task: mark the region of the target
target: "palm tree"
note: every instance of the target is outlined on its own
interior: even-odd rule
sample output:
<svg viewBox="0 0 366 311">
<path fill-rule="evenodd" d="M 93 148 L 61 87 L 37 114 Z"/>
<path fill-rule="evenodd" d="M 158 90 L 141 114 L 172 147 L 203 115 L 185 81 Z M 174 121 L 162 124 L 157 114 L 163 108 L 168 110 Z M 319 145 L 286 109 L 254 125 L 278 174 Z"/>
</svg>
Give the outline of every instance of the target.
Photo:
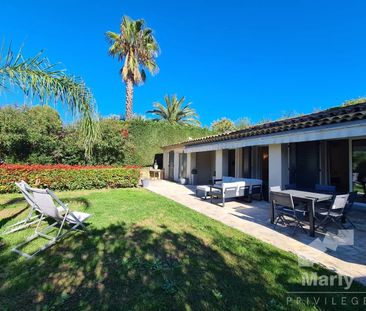
<svg viewBox="0 0 366 311">
<path fill-rule="evenodd" d="M 90 156 L 92 144 L 96 133 L 94 121 L 94 100 L 92 94 L 83 81 L 79 78 L 66 75 L 65 70 L 57 69 L 55 64 L 51 64 L 48 59 L 43 56 L 42 51 L 35 56 L 30 58 L 23 58 L 21 49 L 18 53 L 14 54 L 10 46 L 6 52 L 4 48 L 0 50 L 0 91 L 9 87 L 14 86 L 19 88 L 30 98 L 38 97 L 42 102 L 48 104 L 51 100 L 55 103 L 60 101 L 66 104 L 70 109 L 74 115 L 79 114 L 82 118 L 82 126 L 84 134 L 86 155 Z"/>
<path fill-rule="evenodd" d="M 185 96 L 178 100 L 176 95 L 171 96 L 167 95 L 165 97 L 165 106 L 157 102 L 153 104 L 155 109 L 146 112 L 158 116 L 157 120 L 163 120 L 167 121 L 172 124 L 191 125 L 200 125 L 197 114 L 194 109 L 190 108 L 191 103 L 183 104 L 185 100 Z"/>
<path fill-rule="evenodd" d="M 118 57 L 118 61 L 123 61 L 123 65 L 120 71 L 122 79 L 126 84 L 126 111 L 125 116 L 127 120 L 132 118 L 133 114 L 133 89 L 134 85 L 139 85 L 144 83 L 146 79 L 145 67 L 152 75 L 158 72 L 158 67 L 155 60 L 159 53 L 159 47 L 152 33 L 151 29 L 146 27 L 143 19 L 134 20 L 124 15 L 120 28 L 121 34 L 109 31 L 106 34 L 107 38 L 110 42 L 109 53 L 112 57 Z"/>
</svg>

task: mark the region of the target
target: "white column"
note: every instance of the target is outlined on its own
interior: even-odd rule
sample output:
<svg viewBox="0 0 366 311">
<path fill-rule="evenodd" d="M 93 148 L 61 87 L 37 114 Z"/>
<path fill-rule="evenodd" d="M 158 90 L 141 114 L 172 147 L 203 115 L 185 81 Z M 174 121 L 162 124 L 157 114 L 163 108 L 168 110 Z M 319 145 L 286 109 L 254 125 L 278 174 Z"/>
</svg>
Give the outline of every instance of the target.
<svg viewBox="0 0 366 311">
<path fill-rule="evenodd" d="M 188 183 L 191 183 L 191 171 L 193 167 L 192 166 L 192 153 L 187 153 L 187 170 L 186 174 L 188 179 Z"/>
<path fill-rule="evenodd" d="M 169 177 L 169 152 L 165 151 L 163 154 L 163 163 L 164 175 L 164 179 L 168 179 Z"/>
<path fill-rule="evenodd" d="M 174 152 L 174 181 L 178 181 L 179 177 L 179 152 L 175 151 Z"/>
<path fill-rule="evenodd" d="M 274 145 L 269 145 L 269 187 L 278 186 L 279 186 L 283 187 L 282 170 L 283 166 L 282 155 L 282 148 L 281 144 L 272 144 Z"/>
<path fill-rule="evenodd" d="M 236 178 L 240 178 L 242 177 L 243 165 L 242 166 L 243 162 L 242 156 L 243 152 L 242 153 L 243 149 L 242 148 L 239 148 L 235 149 L 235 176 Z"/>
<path fill-rule="evenodd" d="M 216 150 L 215 157 L 215 173 L 216 171 L 215 177 L 218 179 L 222 178 L 223 174 L 223 150 Z"/>
</svg>

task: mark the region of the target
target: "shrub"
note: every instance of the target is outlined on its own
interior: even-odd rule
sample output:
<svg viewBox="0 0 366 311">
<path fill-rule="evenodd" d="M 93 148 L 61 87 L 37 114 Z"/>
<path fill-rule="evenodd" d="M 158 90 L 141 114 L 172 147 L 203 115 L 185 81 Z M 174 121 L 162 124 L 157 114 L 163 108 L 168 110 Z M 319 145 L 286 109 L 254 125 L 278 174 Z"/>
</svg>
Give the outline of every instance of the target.
<svg viewBox="0 0 366 311">
<path fill-rule="evenodd" d="M 113 188 L 121 188 L 136 187 L 138 183 L 140 175 L 140 169 L 134 166 L 126 167 L 96 166 L 81 166 L 59 165 L 0 165 L 0 193 L 17 192 L 14 182 L 24 180 L 32 186 L 36 186 L 42 188 L 49 188 L 53 190 L 75 190 L 90 189 Z"/>
<path fill-rule="evenodd" d="M 48 106 L 22 107 L 5 106 L 0 109 L 0 158 L 7 163 L 48 164 L 60 163 L 74 165 L 95 165 L 99 164 L 118 165 L 135 164 L 144 166 L 152 164 L 156 153 L 162 153 L 161 146 L 186 140 L 190 138 L 196 138 L 213 134 L 209 129 L 196 126 L 177 125 L 162 121 L 145 120 L 138 118 L 127 121 L 123 121 L 116 117 L 100 118 L 98 124 L 99 134 L 96 139 L 91 158 L 86 159 L 82 136 L 80 129 L 80 123 L 63 124 L 58 112 Z"/>
<path fill-rule="evenodd" d="M 57 111 L 48 106 L 22 107 L 17 107 L 7 106 L 0 109 L 0 157 L 4 157 L 7 162 L 21 162 L 26 161 L 32 163 L 51 163 L 53 160 L 53 153 L 59 144 L 62 131 L 62 121 Z"/>
<path fill-rule="evenodd" d="M 221 118 L 221 119 L 214 121 L 211 125 L 212 132 L 213 131 L 219 133 L 224 133 L 235 130 L 235 125 L 233 121 L 227 118 Z"/>
</svg>

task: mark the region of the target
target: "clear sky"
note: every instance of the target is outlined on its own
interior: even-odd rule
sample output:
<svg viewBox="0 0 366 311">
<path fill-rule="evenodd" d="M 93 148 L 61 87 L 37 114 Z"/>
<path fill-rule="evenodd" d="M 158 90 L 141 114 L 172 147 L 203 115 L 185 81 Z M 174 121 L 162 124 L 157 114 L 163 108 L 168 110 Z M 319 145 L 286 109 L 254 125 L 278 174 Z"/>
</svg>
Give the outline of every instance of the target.
<svg viewBox="0 0 366 311">
<path fill-rule="evenodd" d="M 145 19 L 149 27 L 153 28 L 161 49 L 161 56 L 157 59 L 161 71 L 154 77 L 148 76 L 146 84 L 135 89 L 134 112 L 142 115 L 151 108 L 154 101 L 162 101 L 165 94 L 184 95 L 198 112 L 204 125 L 208 125 L 214 120 L 224 116 L 235 120 L 241 117 L 248 117 L 254 121 L 278 118 L 285 112 L 309 113 L 315 108 L 325 108 L 337 105 L 345 100 L 366 95 L 366 1 L 340 0 L 292 0 L 218 1 L 188 0 L 180 1 L 164 0 L 114 1 L 110 0 L 98 1 L 67 0 L 59 1 L 20 0 L 16 1 L 0 1 L 0 38 L 16 47 L 24 43 L 24 53 L 30 56 L 42 49 L 52 62 L 62 62 L 69 72 L 82 77 L 95 95 L 99 112 L 103 115 L 124 114 L 125 89 L 119 76 L 120 62 L 107 56 L 108 45 L 103 34 L 109 30 L 118 31 L 122 15 Z M 1 93 L 0 104 L 5 104 L 12 100 L 12 95 Z"/>
</svg>

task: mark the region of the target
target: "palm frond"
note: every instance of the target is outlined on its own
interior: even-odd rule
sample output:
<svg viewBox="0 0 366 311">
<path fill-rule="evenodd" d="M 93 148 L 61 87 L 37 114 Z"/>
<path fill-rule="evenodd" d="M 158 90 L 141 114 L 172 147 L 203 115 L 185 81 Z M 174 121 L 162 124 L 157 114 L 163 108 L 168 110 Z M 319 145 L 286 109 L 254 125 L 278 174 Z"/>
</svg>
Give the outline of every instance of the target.
<svg viewBox="0 0 366 311">
<path fill-rule="evenodd" d="M 194 109 L 190 108 L 191 103 L 185 104 L 182 108 L 183 102 L 184 104 L 185 97 L 183 97 L 178 100 L 177 96 L 175 95 L 172 96 L 166 95 L 164 99 L 165 101 L 165 106 L 160 103 L 153 103 L 154 109 L 147 111 L 147 113 L 155 115 L 159 120 L 163 120 L 173 124 L 188 125 L 201 125 L 198 119 L 198 115 Z"/>
<path fill-rule="evenodd" d="M 73 114 L 81 117 L 83 121 L 86 154 L 90 155 L 92 142 L 96 134 L 94 119 L 95 115 L 94 106 L 95 102 L 91 92 L 86 86 L 83 80 L 77 77 L 68 76 L 64 70 L 57 69 L 57 64 L 52 64 L 44 57 L 42 51 L 33 57 L 25 59 L 22 55 L 22 49 L 15 55 L 10 46 L 6 53 L 0 52 L 0 85 L 4 87 L 8 85 L 18 87 L 30 98 L 38 97 L 44 104 L 61 102 L 67 105 Z"/>
<path fill-rule="evenodd" d="M 121 23 L 120 28 L 121 33 L 119 34 L 109 31 L 106 34 L 109 44 L 109 54 L 114 57 L 117 56 L 119 60 L 124 61 L 123 70 L 121 70 L 122 78 L 126 81 L 127 78 L 132 80 L 134 84 L 142 84 L 146 79 L 146 75 L 141 70 L 145 68 L 153 75 L 158 73 L 159 69 L 155 60 L 159 54 L 159 47 L 151 29 L 147 27 L 143 19 L 133 20 L 129 16 L 124 16 Z"/>
</svg>

